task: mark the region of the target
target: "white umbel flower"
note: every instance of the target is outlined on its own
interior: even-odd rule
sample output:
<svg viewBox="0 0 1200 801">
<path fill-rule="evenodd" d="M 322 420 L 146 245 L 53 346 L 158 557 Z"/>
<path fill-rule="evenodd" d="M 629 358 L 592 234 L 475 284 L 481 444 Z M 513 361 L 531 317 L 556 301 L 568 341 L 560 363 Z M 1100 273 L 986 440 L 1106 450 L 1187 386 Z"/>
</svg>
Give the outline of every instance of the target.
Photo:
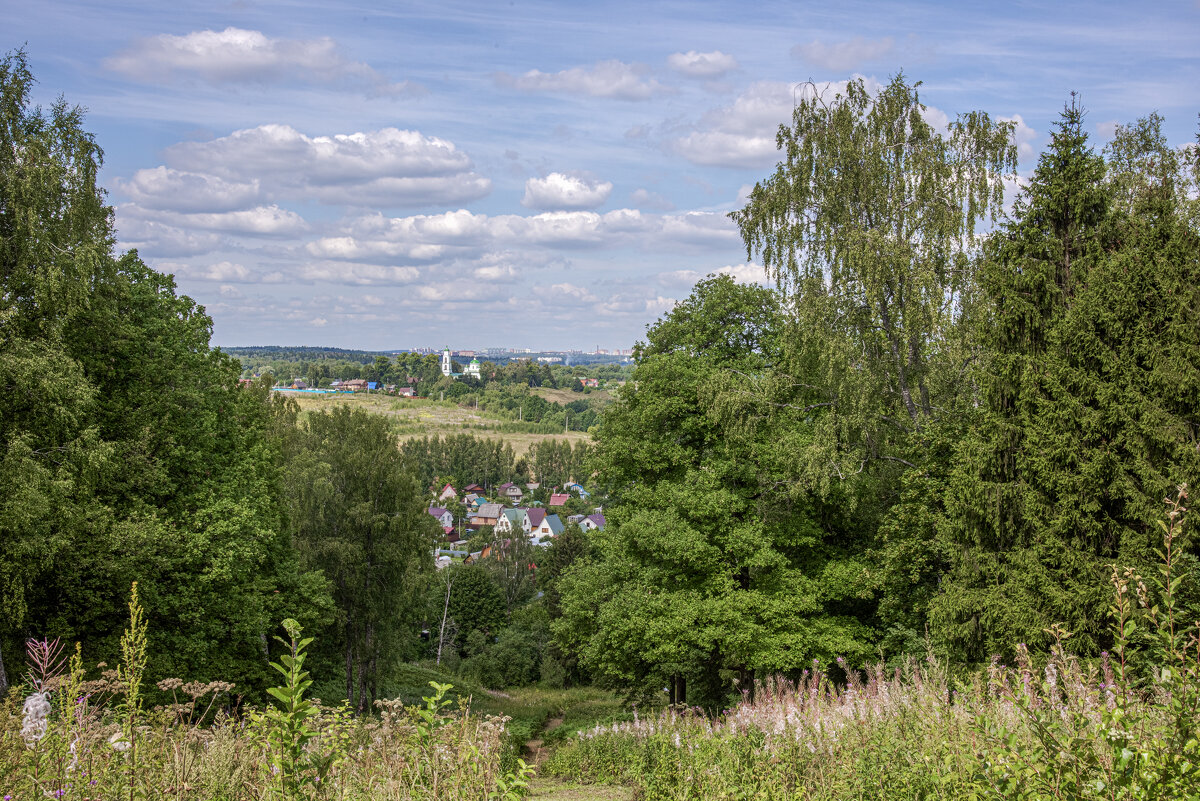
<svg viewBox="0 0 1200 801">
<path fill-rule="evenodd" d="M 46 735 L 48 723 L 47 718 L 51 710 L 51 705 L 49 701 L 49 692 L 36 692 L 26 697 L 23 707 L 23 721 L 20 735 L 30 749 Z"/>
</svg>

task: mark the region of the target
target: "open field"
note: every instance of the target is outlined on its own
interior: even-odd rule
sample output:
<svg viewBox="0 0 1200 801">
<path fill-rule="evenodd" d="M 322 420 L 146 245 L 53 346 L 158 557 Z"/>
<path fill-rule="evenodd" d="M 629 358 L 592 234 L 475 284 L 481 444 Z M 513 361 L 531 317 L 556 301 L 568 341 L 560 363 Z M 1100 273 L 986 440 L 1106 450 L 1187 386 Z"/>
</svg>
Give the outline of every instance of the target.
<svg viewBox="0 0 1200 801">
<path fill-rule="evenodd" d="M 613 399 L 613 393 L 606 390 L 593 389 L 589 392 L 574 392 L 568 389 L 562 389 L 543 387 L 532 388 L 534 393 L 546 400 L 559 403 L 565 405 L 572 402 L 582 400 L 594 400 L 607 401 Z"/>
<path fill-rule="evenodd" d="M 510 445 L 517 456 L 527 453 L 533 445 L 544 440 L 568 440 L 573 443 L 586 440 L 589 435 L 580 431 L 537 433 L 531 430 L 535 424 L 525 425 L 490 415 L 486 412 L 462 407 L 449 401 L 403 398 L 378 394 L 327 394 L 285 393 L 299 404 L 302 415 L 313 410 L 329 409 L 339 405 L 351 406 L 388 417 L 393 421 L 393 429 L 401 440 L 424 436 L 445 436 L 453 434 L 471 433 L 477 437 L 502 440 Z M 552 392 L 563 392 L 574 400 L 587 396 L 560 390 L 546 390 Z"/>
</svg>

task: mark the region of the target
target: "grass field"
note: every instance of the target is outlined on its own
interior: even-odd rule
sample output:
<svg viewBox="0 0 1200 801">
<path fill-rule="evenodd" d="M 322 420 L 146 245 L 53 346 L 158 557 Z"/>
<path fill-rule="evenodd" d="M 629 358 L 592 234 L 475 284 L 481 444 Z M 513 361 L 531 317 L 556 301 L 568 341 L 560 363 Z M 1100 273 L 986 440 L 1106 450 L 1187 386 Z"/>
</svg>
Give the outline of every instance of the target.
<svg viewBox="0 0 1200 801">
<path fill-rule="evenodd" d="M 543 387 L 538 387 L 531 390 L 536 394 L 546 400 L 559 403 L 565 405 L 572 402 L 582 400 L 596 400 L 607 401 L 613 398 L 613 394 L 606 390 L 592 389 L 590 393 L 586 392 L 581 393 L 572 391 L 568 389 L 562 389 Z"/>
<path fill-rule="evenodd" d="M 573 443 L 588 439 L 588 434 L 579 431 L 559 432 L 548 434 L 520 430 L 520 424 L 468 408 L 463 408 L 450 401 L 405 398 L 369 393 L 319 395 L 303 393 L 285 393 L 296 400 L 300 407 L 302 415 L 313 410 L 329 409 L 341 405 L 349 406 L 385 416 L 393 421 L 393 429 L 401 440 L 424 436 L 445 436 L 453 434 L 471 433 L 477 437 L 502 440 L 509 444 L 517 456 L 527 453 L 533 445 L 544 440 L 568 440 Z M 573 400 L 588 396 L 561 390 L 538 390 L 548 392 L 562 392 Z"/>
</svg>

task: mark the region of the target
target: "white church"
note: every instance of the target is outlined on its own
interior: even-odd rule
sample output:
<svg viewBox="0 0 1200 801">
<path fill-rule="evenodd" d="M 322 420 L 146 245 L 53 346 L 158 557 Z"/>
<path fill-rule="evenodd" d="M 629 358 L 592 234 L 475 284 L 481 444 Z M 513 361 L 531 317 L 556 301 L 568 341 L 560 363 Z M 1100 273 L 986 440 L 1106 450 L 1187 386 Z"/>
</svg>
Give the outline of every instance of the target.
<svg viewBox="0 0 1200 801">
<path fill-rule="evenodd" d="M 447 346 L 443 351 L 441 358 L 441 370 L 444 376 L 452 377 L 457 379 L 465 375 L 473 376 L 478 380 L 480 377 L 480 363 L 477 358 L 473 358 L 471 362 L 466 366 L 464 373 L 455 373 L 452 369 L 452 362 L 451 351 Z"/>
</svg>

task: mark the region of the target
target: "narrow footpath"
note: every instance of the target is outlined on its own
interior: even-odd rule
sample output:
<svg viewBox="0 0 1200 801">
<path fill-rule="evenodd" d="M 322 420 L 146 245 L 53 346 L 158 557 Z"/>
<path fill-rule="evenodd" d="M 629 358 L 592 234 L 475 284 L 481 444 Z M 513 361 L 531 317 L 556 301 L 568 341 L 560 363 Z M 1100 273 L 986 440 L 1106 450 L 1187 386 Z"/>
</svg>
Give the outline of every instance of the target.
<svg viewBox="0 0 1200 801">
<path fill-rule="evenodd" d="M 633 801 L 633 791 L 626 787 L 606 785 L 585 785 L 538 776 L 532 781 L 530 798 L 545 801 Z M 549 749 L 544 747 L 543 735 L 553 730 L 563 723 L 563 717 L 559 716 L 548 721 L 539 734 L 525 744 L 529 762 L 539 769 L 549 754 Z"/>
</svg>

